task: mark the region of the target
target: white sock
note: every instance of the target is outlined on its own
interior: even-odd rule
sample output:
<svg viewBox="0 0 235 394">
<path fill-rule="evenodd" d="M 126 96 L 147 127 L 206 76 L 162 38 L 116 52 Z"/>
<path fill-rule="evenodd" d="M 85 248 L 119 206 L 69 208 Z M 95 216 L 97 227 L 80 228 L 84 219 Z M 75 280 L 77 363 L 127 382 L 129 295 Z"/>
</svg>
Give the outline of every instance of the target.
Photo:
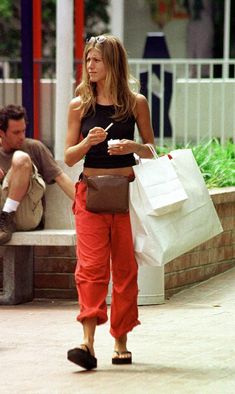
<svg viewBox="0 0 235 394">
<path fill-rule="evenodd" d="M 9 213 L 17 210 L 18 206 L 19 206 L 20 202 L 17 201 L 10 198 L 7 198 L 3 207 L 2 211 L 8 212 Z"/>
</svg>

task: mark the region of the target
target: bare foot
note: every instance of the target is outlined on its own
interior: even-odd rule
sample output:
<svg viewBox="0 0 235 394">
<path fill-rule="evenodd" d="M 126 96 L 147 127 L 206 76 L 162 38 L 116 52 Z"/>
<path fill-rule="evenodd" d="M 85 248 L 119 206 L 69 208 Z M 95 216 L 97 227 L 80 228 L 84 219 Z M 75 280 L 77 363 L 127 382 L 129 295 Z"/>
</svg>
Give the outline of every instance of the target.
<svg viewBox="0 0 235 394">
<path fill-rule="evenodd" d="M 127 334 L 125 334 L 120 337 L 115 339 L 114 351 L 112 359 L 131 359 L 131 354 L 127 349 Z"/>
<path fill-rule="evenodd" d="M 79 344 L 79 348 L 83 350 L 87 351 L 87 346 L 92 356 L 95 356 L 94 348 L 93 345 L 89 344 L 90 343 L 85 343 L 85 340 L 80 346 Z"/>
</svg>

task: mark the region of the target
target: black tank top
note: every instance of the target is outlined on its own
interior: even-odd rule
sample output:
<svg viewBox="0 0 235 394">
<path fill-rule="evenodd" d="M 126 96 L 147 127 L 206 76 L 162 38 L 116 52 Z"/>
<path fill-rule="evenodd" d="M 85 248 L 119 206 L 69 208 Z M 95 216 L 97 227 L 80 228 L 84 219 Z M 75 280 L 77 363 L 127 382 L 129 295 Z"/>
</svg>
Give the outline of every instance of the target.
<svg viewBox="0 0 235 394">
<path fill-rule="evenodd" d="M 122 121 L 116 121 L 111 118 L 114 113 L 114 105 L 104 105 L 96 104 L 96 108 L 95 113 L 89 114 L 84 117 L 81 122 L 81 132 L 83 137 L 85 138 L 92 127 L 101 127 L 105 129 L 112 121 L 114 123 L 108 131 L 108 134 L 106 140 L 98 145 L 92 146 L 85 156 L 84 167 L 95 168 L 120 168 L 132 166 L 136 164 L 135 159 L 133 154 L 120 155 L 116 156 L 110 156 L 107 151 L 108 147 L 107 141 L 110 139 L 127 139 L 132 140 L 134 139 L 135 117 L 133 115 Z"/>
</svg>

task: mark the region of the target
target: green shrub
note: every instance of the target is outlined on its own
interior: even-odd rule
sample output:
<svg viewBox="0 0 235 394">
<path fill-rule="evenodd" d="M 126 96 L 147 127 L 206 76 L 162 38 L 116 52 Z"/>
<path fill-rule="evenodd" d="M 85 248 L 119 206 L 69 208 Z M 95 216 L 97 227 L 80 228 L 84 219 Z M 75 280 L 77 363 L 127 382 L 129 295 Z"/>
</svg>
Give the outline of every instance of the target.
<svg viewBox="0 0 235 394">
<path fill-rule="evenodd" d="M 208 142 L 203 143 L 203 142 L 196 146 L 191 144 L 184 146 L 177 146 L 176 149 L 181 148 L 188 148 L 192 149 L 194 156 L 201 171 L 207 186 L 209 188 L 232 186 L 235 186 L 235 144 L 229 140 L 225 145 L 221 145 L 217 139 L 213 139 Z M 158 154 L 167 153 L 172 149 L 164 145 L 164 147 L 157 147 L 156 149 Z"/>
</svg>

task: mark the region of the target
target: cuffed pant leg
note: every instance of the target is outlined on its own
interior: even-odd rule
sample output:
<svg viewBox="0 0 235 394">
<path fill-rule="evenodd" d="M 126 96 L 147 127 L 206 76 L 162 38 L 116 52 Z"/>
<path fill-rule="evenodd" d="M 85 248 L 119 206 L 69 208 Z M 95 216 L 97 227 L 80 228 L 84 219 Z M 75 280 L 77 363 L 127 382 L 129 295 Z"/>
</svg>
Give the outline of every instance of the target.
<svg viewBox="0 0 235 394">
<path fill-rule="evenodd" d="M 97 317 L 97 325 L 107 322 L 107 310 L 106 299 L 110 277 L 110 232 L 109 215 L 95 214 L 88 212 L 85 208 L 85 196 L 86 186 L 82 182 L 78 184 L 77 190 L 75 207 L 74 207 L 78 240 L 77 241 L 77 256 L 78 260 L 75 275 L 76 284 L 79 298 L 80 311 L 77 320 L 82 322 L 85 318 Z"/>
<path fill-rule="evenodd" d="M 130 331 L 137 325 L 140 324 L 138 317 L 138 309 L 137 304 L 138 288 L 137 279 L 138 269 L 134 254 L 134 250 L 131 230 L 129 214 L 116 214 L 113 218 L 111 241 L 112 271 L 112 278 L 113 282 L 112 293 L 111 316 L 111 326 L 110 331 L 111 335 L 117 338 Z"/>
</svg>

